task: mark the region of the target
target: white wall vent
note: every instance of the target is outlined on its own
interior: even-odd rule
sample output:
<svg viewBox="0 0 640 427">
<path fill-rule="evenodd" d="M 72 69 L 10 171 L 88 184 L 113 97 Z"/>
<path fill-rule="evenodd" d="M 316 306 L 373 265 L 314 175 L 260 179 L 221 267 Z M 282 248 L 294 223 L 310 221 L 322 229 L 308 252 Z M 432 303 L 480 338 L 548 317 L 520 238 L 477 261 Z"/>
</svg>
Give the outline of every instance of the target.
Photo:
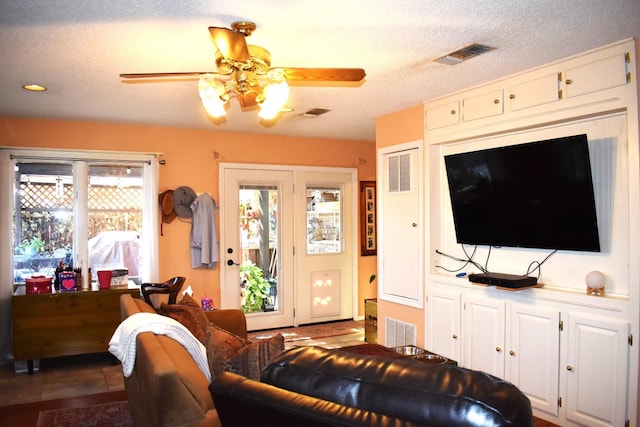
<svg viewBox="0 0 640 427">
<path fill-rule="evenodd" d="M 386 329 L 385 336 L 385 346 L 389 347 L 393 347 L 407 345 L 416 345 L 416 326 L 417 325 L 386 317 L 385 320 Z"/>
<path fill-rule="evenodd" d="M 411 190 L 411 153 L 402 153 L 404 154 L 392 155 L 389 156 L 388 165 L 389 174 L 388 179 L 388 192 L 391 193 Z"/>
</svg>

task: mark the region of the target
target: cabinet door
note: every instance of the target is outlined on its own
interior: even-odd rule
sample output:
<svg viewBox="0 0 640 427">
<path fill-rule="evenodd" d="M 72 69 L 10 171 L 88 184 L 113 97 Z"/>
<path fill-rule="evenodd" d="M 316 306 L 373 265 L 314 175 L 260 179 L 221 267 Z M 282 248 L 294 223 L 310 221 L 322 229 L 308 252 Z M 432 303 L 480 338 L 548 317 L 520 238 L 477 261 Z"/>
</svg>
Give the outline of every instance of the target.
<svg viewBox="0 0 640 427">
<path fill-rule="evenodd" d="M 380 197 L 378 225 L 378 247 L 383 256 L 379 258 L 378 279 L 379 291 L 378 298 L 385 300 L 420 308 L 424 307 L 424 297 L 422 255 L 421 251 L 423 231 L 421 205 L 422 201 L 420 164 L 421 152 L 420 147 L 410 143 L 393 152 L 387 152 L 381 157 L 382 165 L 382 178 L 377 190 Z"/>
<path fill-rule="evenodd" d="M 449 292 L 442 290 L 436 290 L 431 292 L 428 299 L 427 318 L 427 334 L 426 341 L 428 350 L 461 363 L 460 356 L 460 324 L 461 314 L 460 307 L 461 297 L 459 292 Z"/>
<path fill-rule="evenodd" d="M 505 319 L 505 302 L 476 296 L 466 296 L 464 308 L 465 325 L 464 336 L 465 349 L 464 366 L 471 369 L 483 371 L 504 379 Z"/>
<path fill-rule="evenodd" d="M 525 82 L 514 85 L 510 87 L 509 100 L 509 105 L 511 112 L 560 100 L 559 79 L 559 74 L 554 72 L 544 76 Z"/>
<path fill-rule="evenodd" d="M 487 117 L 495 116 L 503 114 L 503 90 L 499 89 L 484 94 L 473 96 L 463 99 L 463 121 L 469 121 Z"/>
<path fill-rule="evenodd" d="M 426 129 L 430 130 L 457 124 L 460 116 L 459 111 L 459 103 L 457 100 L 438 107 L 430 108 L 426 110 L 425 115 Z"/>
<path fill-rule="evenodd" d="M 628 322 L 618 321 L 572 313 L 569 317 L 568 360 L 566 369 L 567 381 L 567 395 L 565 400 L 567 407 L 567 418 L 586 426 L 623 426 L 626 419 L 626 400 L 628 365 L 628 346 L 629 326 Z"/>
<path fill-rule="evenodd" d="M 615 87 L 627 84 L 627 69 L 626 55 L 620 52 L 619 54 L 593 61 L 587 64 L 568 69 L 566 71 L 566 92 L 567 98 L 573 97 Z"/>
<path fill-rule="evenodd" d="M 506 358 L 506 379 L 515 384 L 530 399 L 532 407 L 556 416 L 558 416 L 559 375 L 560 323 L 560 311 L 552 309 L 516 303 L 511 305 L 507 327 L 508 351 Z"/>
</svg>

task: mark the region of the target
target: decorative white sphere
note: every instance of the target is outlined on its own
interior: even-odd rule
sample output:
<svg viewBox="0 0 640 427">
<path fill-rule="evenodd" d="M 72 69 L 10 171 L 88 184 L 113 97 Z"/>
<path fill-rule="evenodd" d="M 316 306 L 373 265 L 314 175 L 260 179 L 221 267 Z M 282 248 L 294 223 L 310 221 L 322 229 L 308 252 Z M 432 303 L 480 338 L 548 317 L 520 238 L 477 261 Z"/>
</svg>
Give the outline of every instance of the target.
<svg viewBox="0 0 640 427">
<path fill-rule="evenodd" d="M 591 271 L 586 275 L 585 280 L 588 288 L 603 288 L 606 283 L 606 277 L 602 272 L 598 271 Z"/>
</svg>

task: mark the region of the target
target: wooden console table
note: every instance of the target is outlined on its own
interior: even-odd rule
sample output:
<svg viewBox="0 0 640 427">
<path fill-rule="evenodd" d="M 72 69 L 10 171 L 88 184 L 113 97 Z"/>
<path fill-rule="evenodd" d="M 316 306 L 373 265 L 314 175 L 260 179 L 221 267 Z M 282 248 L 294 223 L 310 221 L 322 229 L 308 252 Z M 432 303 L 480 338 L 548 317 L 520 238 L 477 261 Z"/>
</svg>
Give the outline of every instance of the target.
<svg viewBox="0 0 640 427">
<path fill-rule="evenodd" d="M 121 321 L 120 308 L 120 295 L 127 293 L 139 298 L 139 288 L 126 288 L 122 289 L 93 290 L 12 296 L 13 360 L 28 360 L 28 373 L 33 374 L 33 359 L 95 353 L 107 352 L 109 341 Z"/>
</svg>

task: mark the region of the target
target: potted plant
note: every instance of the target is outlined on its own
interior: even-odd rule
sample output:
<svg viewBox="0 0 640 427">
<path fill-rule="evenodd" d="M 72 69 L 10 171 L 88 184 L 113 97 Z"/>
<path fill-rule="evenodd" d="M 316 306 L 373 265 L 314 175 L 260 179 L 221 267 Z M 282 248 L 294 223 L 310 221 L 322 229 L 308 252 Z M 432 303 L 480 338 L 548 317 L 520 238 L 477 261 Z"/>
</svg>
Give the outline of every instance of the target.
<svg viewBox="0 0 640 427">
<path fill-rule="evenodd" d="M 271 285 L 267 279 L 263 276 L 263 272 L 261 268 L 250 261 L 245 261 L 240 265 L 241 285 L 243 289 L 243 300 L 241 308 L 244 313 L 263 311 L 268 298 Z"/>
<path fill-rule="evenodd" d="M 41 252 L 45 244 L 44 240 L 39 237 L 35 236 L 28 240 L 26 238 L 19 246 L 23 253 L 28 256 L 34 256 Z"/>
</svg>

